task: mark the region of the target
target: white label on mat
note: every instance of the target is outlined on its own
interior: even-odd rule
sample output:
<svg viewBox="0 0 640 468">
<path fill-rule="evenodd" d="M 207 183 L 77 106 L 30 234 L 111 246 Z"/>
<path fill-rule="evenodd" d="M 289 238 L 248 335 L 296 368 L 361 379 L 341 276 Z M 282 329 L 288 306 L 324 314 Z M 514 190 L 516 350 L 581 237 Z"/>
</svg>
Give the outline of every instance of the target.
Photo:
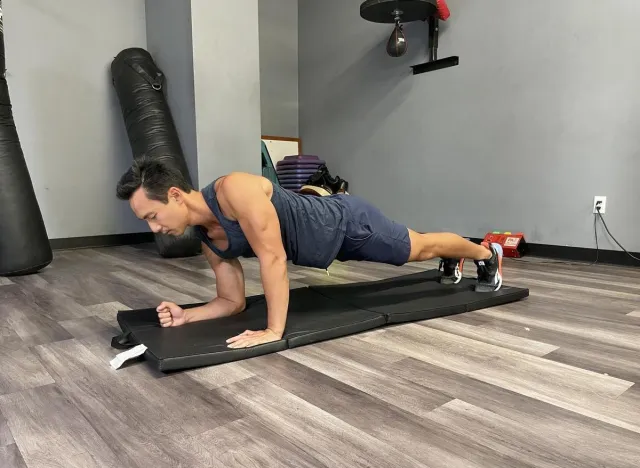
<svg viewBox="0 0 640 468">
<path fill-rule="evenodd" d="M 141 344 L 132 348 L 117 355 L 110 362 L 112 368 L 117 369 L 121 367 L 127 360 L 133 359 L 142 355 L 146 351 L 147 347 L 145 345 Z"/>
</svg>

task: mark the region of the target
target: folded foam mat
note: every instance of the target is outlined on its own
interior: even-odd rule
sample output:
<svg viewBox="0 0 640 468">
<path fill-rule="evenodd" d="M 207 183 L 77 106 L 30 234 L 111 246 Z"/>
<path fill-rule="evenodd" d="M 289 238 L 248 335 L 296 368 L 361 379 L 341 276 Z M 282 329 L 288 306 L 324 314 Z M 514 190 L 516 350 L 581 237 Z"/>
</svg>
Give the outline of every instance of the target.
<svg viewBox="0 0 640 468">
<path fill-rule="evenodd" d="M 387 324 L 428 319 L 452 315 L 520 300 L 528 296 L 528 289 L 504 286 L 500 291 L 489 293 L 476 293 L 473 289 L 475 281 L 467 277 L 457 285 L 443 285 L 439 283 L 437 269 L 378 281 L 326 286 L 312 286 L 291 290 L 286 330 L 281 340 L 249 348 L 235 349 L 228 348 L 227 339 L 248 330 L 264 330 L 267 326 L 267 305 L 264 295 L 248 297 L 246 311 L 231 317 L 190 323 L 179 327 L 164 328 L 160 326 L 155 308 L 118 311 L 117 319 L 123 333 L 112 340 L 112 346 L 123 350 L 140 344 L 146 347 L 143 357 L 148 364 L 163 372 L 221 364 L 267 354 L 382 327 Z M 202 304 L 184 304 L 182 308 L 191 308 Z"/>
</svg>

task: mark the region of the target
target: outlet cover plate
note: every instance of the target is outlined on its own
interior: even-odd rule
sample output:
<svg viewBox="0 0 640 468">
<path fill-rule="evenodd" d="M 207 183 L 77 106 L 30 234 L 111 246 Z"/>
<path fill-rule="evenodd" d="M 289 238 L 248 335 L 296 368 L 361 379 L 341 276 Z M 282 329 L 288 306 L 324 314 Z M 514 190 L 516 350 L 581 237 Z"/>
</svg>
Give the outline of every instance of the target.
<svg viewBox="0 0 640 468">
<path fill-rule="evenodd" d="M 599 212 L 596 209 L 596 205 L 597 205 L 599 201 L 601 203 L 600 208 L 601 208 L 599 213 L 604 214 L 606 210 L 606 196 L 596 196 L 594 197 L 593 208 L 593 213 L 595 214 Z"/>
</svg>

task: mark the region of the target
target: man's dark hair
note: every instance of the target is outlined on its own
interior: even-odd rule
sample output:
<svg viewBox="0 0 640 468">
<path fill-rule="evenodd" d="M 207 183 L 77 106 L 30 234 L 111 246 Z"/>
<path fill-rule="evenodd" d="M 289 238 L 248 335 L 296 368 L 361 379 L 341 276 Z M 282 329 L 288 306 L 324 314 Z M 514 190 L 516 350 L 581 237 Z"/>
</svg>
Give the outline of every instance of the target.
<svg viewBox="0 0 640 468">
<path fill-rule="evenodd" d="M 169 157 L 155 157 L 151 158 L 144 156 L 134 160 L 133 164 L 122 176 L 117 185 L 117 197 L 122 200 L 129 200 L 133 194 L 138 188 L 142 187 L 148 198 L 166 203 L 168 202 L 168 190 L 172 187 L 176 187 L 188 193 L 193 189 L 187 180 Z"/>
</svg>

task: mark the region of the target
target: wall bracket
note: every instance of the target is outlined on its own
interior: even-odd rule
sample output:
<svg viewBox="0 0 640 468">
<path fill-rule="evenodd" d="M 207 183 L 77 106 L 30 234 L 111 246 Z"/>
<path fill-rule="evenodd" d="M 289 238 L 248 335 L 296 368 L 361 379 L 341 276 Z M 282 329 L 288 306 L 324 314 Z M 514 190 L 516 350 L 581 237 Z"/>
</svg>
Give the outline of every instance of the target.
<svg viewBox="0 0 640 468">
<path fill-rule="evenodd" d="M 415 75 L 442 69 L 459 65 L 459 56 L 453 56 L 441 59 L 437 59 L 439 31 L 439 19 L 433 15 L 428 18 L 429 28 L 429 60 L 424 63 L 412 66 L 413 74 Z"/>
</svg>

